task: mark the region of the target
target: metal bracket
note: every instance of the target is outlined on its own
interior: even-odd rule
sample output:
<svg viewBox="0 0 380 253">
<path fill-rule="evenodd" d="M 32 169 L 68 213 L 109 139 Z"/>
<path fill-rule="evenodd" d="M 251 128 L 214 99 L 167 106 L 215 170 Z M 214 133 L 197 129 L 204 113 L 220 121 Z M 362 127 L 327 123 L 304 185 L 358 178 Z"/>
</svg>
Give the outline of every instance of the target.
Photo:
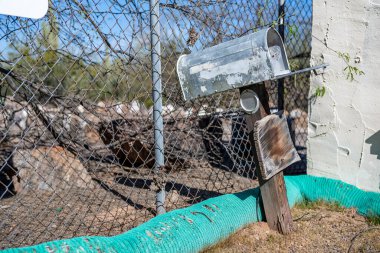
<svg viewBox="0 0 380 253">
<path fill-rule="evenodd" d="M 270 80 L 276 80 L 291 76 L 307 72 L 323 68 L 324 69 L 330 64 L 322 64 L 320 65 L 319 65 L 303 69 L 295 71 L 285 74 L 277 76 L 276 76 Z"/>
</svg>

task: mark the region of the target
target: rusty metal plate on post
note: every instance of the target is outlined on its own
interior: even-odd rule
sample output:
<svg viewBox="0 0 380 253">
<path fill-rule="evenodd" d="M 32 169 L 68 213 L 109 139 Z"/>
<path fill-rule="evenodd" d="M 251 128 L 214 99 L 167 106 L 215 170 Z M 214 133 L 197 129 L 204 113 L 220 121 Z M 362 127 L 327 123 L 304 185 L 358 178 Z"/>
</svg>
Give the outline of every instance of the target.
<svg viewBox="0 0 380 253">
<path fill-rule="evenodd" d="M 268 28 L 197 52 L 187 55 L 183 55 L 178 59 L 177 66 L 177 71 L 184 98 L 188 100 L 249 85 L 272 79 L 290 73 L 289 65 L 282 39 L 276 30 L 272 28 Z"/>
<path fill-rule="evenodd" d="M 267 180 L 290 165 L 301 160 L 292 142 L 285 115 L 272 114 L 267 116 L 260 120 L 255 122 L 254 129 L 254 137 L 259 163 L 260 171 L 264 180 Z"/>
</svg>

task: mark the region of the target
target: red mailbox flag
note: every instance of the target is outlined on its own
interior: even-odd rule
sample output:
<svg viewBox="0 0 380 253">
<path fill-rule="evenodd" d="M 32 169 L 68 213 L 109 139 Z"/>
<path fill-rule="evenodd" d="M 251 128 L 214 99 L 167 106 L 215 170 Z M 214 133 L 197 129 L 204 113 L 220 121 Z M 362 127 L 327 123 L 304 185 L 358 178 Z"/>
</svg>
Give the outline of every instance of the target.
<svg viewBox="0 0 380 253">
<path fill-rule="evenodd" d="M 30 18 L 36 19 L 41 18 L 45 15 L 48 9 L 48 0 L 0 0 L 0 14 L 15 16 Z"/>
</svg>

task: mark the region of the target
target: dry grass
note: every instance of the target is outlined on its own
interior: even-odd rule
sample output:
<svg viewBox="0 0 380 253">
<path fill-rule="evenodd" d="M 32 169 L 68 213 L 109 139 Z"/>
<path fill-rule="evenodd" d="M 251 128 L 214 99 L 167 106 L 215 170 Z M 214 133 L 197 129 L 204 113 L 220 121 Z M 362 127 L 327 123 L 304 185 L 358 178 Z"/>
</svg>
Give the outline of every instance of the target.
<svg viewBox="0 0 380 253">
<path fill-rule="evenodd" d="M 329 204 L 320 201 L 316 202 L 309 202 L 305 201 L 297 205 L 292 209 L 292 213 L 294 221 L 294 231 L 289 235 L 284 236 L 269 229 L 266 223 L 262 222 L 249 225 L 218 244 L 203 251 L 203 253 L 252 252 L 380 252 L 380 236 L 379 217 L 375 216 L 367 219 L 357 214 L 354 209 L 345 209 L 335 203 Z"/>
</svg>

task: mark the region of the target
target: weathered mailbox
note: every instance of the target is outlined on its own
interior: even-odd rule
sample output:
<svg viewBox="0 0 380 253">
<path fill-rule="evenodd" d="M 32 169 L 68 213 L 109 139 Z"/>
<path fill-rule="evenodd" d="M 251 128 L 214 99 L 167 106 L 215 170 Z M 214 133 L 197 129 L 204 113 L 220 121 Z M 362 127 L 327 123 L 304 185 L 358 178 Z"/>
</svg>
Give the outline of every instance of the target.
<svg viewBox="0 0 380 253">
<path fill-rule="evenodd" d="M 326 67 L 326 65 L 319 66 L 291 72 L 282 39 L 277 31 L 272 28 L 268 28 L 188 55 L 184 55 L 179 58 L 177 64 L 177 72 L 185 101 L 237 88 L 240 88 L 240 102 L 243 109 L 248 112 L 246 116 L 251 144 L 256 150 L 254 158 L 256 164 L 266 219 L 270 227 L 284 233 L 290 233 L 292 225 L 292 219 L 286 195 L 286 190 L 282 170 L 300 159 L 291 140 L 287 124 L 284 116 L 280 114 L 270 115 L 267 92 L 263 81 L 273 80 L 319 68 Z"/>
<path fill-rule="evenodd" d="M 187 100 L 249 85 L 276 78 L 290 73 L 289 65 L 287 57 L 281 37 L 276 30 L 272 28 L 268 28 L 209 48 L 189 55 L 182 55 L 177 62 L 177 71 L 185 100 Z"/>
<path fill-rule="evenodd" d="M 274 80 L 316 69 L 326 67 L 326 64 L 291 72 L 288 61 L 283 42 L 278 32 L 272 28 L 262 30 L 191 54 L 180 56 L 177 62 L 177 72 L 185 101 L 217 93 L 258 83 L 269 80 Z"/>
</svg>

